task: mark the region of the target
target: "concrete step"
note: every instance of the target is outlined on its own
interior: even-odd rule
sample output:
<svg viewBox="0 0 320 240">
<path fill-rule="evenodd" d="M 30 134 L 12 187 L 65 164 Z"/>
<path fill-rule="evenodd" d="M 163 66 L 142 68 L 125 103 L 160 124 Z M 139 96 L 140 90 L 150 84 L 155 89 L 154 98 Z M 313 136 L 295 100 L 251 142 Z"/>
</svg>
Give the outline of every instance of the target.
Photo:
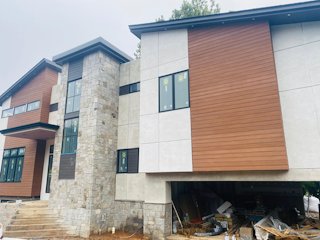
<svg viewBox="0 0 320 240">
<path fill-rule="evenodd" d="M 48 201 L 32 201 L 28 202 L 25 202 L 21 203 L 20 207 L 23 208 L 32 208 L 36 207 L 43 208 L 48 207 Z"/>
<path fill-rule="evenodd" d="M 36 224 L 32 223 L 33 224 L 29 223 L 30 224 L 13 224 L 9 225 L 6 227 L 6 231 L 10 231 L 35 230 L 53 229 L 57 229 L 61 228 L 60 225 L 61 224 L 53 223 L 40 223 Z"/>
<path fill-rule="evenodd" d="M 60 229 L 54 229 L 36 230 L 25 230 L 9 231 L 5 231 L 4 237 L 21 238 L 34 238 L 55 237 L 66 236 L 68 235 L 65 229 Z"/>
<path fill-rule="evenodd" d="M 60 218 L 56 217 L 53 217 L 49 218 L 42 218 L 32 219 L 28 218 L 16 219 L 12 219 L 11 224 L 14 225 L 19 225 L 36 224 L 41 224 L 41 223 L 45 224 L 56 223 L 60 223 L 62 222 Z"/>
<path fill-rule="evenodd" d="M 42 219 L 51 218 L 55 218 L 59 217 L 55 214 L 18 214 L 20 213 L 16 214 L 13 218 L 14 219 L 40 219 L 38 218 Z"/>
<path fill-rule="evenodd" d="M 32 207 L 34 208 L 19 208 L 17 212 L 24 212 L 28 213 L 47 212 L 53 212 L 53 210 L 47 208 L 47 207 L 36 208 Z"/>
</svg>

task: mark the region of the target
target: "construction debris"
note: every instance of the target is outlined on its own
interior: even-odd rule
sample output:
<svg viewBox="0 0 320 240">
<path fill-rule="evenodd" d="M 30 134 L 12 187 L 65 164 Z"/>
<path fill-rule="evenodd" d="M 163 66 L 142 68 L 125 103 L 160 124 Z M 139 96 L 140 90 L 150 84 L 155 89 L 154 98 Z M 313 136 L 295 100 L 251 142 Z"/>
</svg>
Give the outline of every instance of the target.
<svg viewBox="0 0 320 240">
<path fill-rule="evenodd" d="M 239 208 L 234 207 L 232 203 L 228 201 L 226 201 L 218 205 L 215 212 L 199 217 L 201 207 L 193 197 L 189 197 L 189 202 L 185 201 L 183 207 L 183 222 L 176 220 L 180 219 L 178 211 L 174 205 L 174 211 L 176 215 L 173 225 L 174 233 L 178 233 L 188 237 L 194 236 L 206 239 L 218 235 L 223 239 L 228 240 L 251 240 L 255 239 L 260 240 L 267 240 L 271 239 L 280 240 L 320 240 L 320 223 L 319 219 L 305 217 L 301 222 L 302 216 L 298 210 L 294 207 L 293 211 L 296 215 L 297 220 L 294 225 L 290 226 L 280 220 L 279 216 L 281 212 L 280 210 L 276 210 L 267 215 L 267 209 L 260 203 L 256 205 L 256 207 L 251 209 Z M 310 198 L 308 207 L 310 208 Z M 191 206 L 193 201 L 195 205 Z M 316 206 L 313 203 L 313 208 Z"/>
</svg>

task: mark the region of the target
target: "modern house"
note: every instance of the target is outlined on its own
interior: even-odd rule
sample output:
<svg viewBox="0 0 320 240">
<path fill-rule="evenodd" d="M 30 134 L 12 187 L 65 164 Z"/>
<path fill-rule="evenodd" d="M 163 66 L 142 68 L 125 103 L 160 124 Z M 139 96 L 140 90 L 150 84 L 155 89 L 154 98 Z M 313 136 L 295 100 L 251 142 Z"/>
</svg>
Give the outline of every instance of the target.
<svg viewBox="0 0 320 240">
<path fill-rule="evenodd" d="M 233 199 L 236 194 L 250 193 L 272 194 L 274 199 L 288 197 L 292 199 L 301 197 L 301 190 L 295 183 L 309 181 L 320 182 L 320 1 L 308 2 L 176 20 L 135 25 L 130 26 L 131 32 L 141 39 L 141 58 L 135 61 L 101 37 L 52 58 L 52 62 L 44 59 L 32 69 L 0 97 L 2 108 L 0 148 L 2 155 L 0 193 L 1 199 L 32 198 L 49 199 L 49 204 L 71 228 L 72 233 L 84 236 L 110 228 L 143 227 L 145 233 L 160 239 L 172 233 L 172 201 L 179 206 L 180 198 L 189 190 L 199 194 L 213 188 L 224 199 Z M 299 205 L 298 200 L 285 203 L 291 207 Z"/>
</svg>

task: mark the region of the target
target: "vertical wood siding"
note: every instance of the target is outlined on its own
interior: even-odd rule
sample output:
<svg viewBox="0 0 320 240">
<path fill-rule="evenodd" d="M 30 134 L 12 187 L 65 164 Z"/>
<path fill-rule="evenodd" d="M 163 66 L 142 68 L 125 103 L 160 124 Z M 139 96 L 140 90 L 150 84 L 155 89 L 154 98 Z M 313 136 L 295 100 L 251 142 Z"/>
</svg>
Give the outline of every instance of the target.
<svg viewBox="0 0 320 240">
<path fill-rule="evenodd" d="M 39 143 L 35 140 L 19 138 L 7 137 L 5 139 L 5 148 L 25 147 L 26 148 L 21 182 L 17 183 L 0 183 L 0 196 L 19 196 L 24 197 L 39 196 L 40 194 L 45 145 L 45 141 L 39 141 Z M 15 107 L 27 103 L 39 100 L 41 101 L 40 105 L 40 109 L 12 116 L 8 118 L 8 128 L 10 128 L 33 123 L 40 122 L 48 123 L 50 107 L 51 89 L 57 82 L 58 75 L 56 71 L 46 68 L 36 76 L 19 91 L 12 96 L 11 101 L 11 107 Z"/>
<path fill-rule="evenodd" d="M 288 164 L 283 131 L 281 112 L 270 31 L 268 23 L 264 22 L 221 26 L 217 27 L 189 30 L 190 97 L 191 103 L 193 170 L 198 172 L 211 171 L 268 170 L 288 170 Z"/>
</svg>

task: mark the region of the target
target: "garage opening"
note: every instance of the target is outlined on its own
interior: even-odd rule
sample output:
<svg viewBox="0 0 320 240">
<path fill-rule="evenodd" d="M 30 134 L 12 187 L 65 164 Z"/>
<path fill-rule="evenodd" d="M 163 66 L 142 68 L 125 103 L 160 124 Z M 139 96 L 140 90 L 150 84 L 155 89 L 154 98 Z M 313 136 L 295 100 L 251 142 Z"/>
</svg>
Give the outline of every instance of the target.
<svg viewBox="0 0 320 240">
<path fill-rule="evenodd" d="M 201 237 L 220 235 L 232 239 L 270 239 L 274 238 L 281 239 L 287 238 L 292 239 L 310 239 L 310 237 L 320 237 L 319 206 L 319 182 L 172 182 L 173 220 L 172 218 L 173 233 L 181 234 L 190 236 L 193 235 Z"/>
</svg>

